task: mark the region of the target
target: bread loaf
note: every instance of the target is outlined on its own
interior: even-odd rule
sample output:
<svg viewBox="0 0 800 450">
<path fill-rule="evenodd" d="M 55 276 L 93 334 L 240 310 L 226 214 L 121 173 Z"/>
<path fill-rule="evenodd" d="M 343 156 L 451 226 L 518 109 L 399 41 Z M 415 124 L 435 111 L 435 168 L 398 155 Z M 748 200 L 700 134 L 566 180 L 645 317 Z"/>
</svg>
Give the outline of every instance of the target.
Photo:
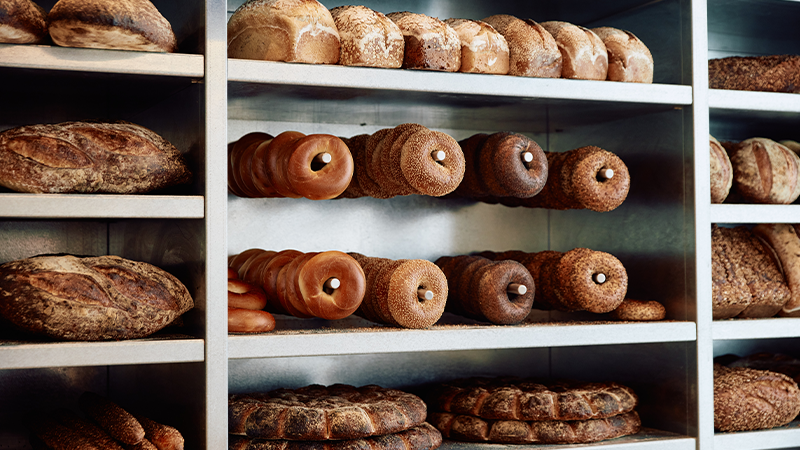
<svg viewBox="0 0 800 450">
<path fill-rule="evenodd" d="M 136 419 L 141 425 L 145 432 L 145 439 L 150 442 L 159 450 L 184 450 L 184 439 L 181 433 L 175 428 L 171 426 L 159 423 L 146 417 L 136 415 Z"/>
<path fill-rule="evenodd" d="M 736 144 L 730 153 L 730 157 L 734 172 L 734 182 L 737 192 L 750 202 L 765 204 L 788 204 L 794 202 L 800 195 L 800 181 L 797 176 L 800 171 L 800 157 L 788 148 L 774 141 L 764 138 L 751 138 Z"/>
<path fill-rule="evenodd" d="M 118 340 L 144 337 L 160 330 L 193 306 L 193 301 L 185 286 L 172 275 L 150 264 L 128 260 L 116 256 L 80 257 L 68 256 L 41 256 L 0 264 L 0 319 L 19 330 L 65 340 Z"/>
<path fill-rule="evenodd" d="M 486 22 L 475 20 L 450 18 L 444 22 L 452 27 L 458 35 L 461 42 L 461 61 L 460 72 L 473 73 L 507 74 L 509 69 L 509 50 L 508 45 L 504 37 Z"/>
<path fill-rule="evenodd" d="M 422 14 L 406 12 L 392 12 L 386 16 L 396 23 L 402 32 L 405 42 L 404 58 L 402 67 L 409 69 L 437 70 L 451 72 L 458 71 L 461 65 L 461 43 L 458 35 L 450 26 L 438 19 Z"/>
<path fill-rule="evenodd" d="M 710 135 L 710 142 L 711 200 L 712 203 L 722 203 L 727 197 L 730 191 L 733 180 L 733 168 L 729 157 L 725 149 L 719 141 Z"/>
<path fill-rule="evenodd" d="M 653 83 L 654 61 L 651 53 L 645 44 L 631 32 L 610 27 L 600 27 L 591 29 L 605 44 L 608 56 L 608 71 L 607 80 L 612 81 Z"/>
<path fill-rule="evenodd" d="M 608 71 L 608 57 L 606 47 L 602 40 L 591 30 L 565 22 L 555 21 L 550 21 L 540 23 L 555 39 L 563 58 L 561 78 L 596 80 L 606 80 Z"/>
<path fill-rule="evenodd" d="M 248 0 L 237 9 L 230 18 L 227 25 L 228 56 L 232 58 L 324 64 L 335 64 L 339 61 L 340 49 L 339 33 L 328 9 L 316 0 Z"/>
<path fill-rule="evenodd" d="M 135 417 L 114 402 L 103 396 L 87 391 L 80 396 L 79 402 L 81 409 L 87 416 L 93 420 L 107 433 L 116 440 L 129 445 L 137 444 L 145 439 L 145 432 L 141 425 Z"/>
<path fill-rule="evenodd" d="M 30 44 L 43 43 L 46 39 L 48 35 L 47 18 L 47 13 L 38 5 L 30 0 L 0 0 L 0 43 L 21 44 Z"/>
<path fill-rule="evenodd" d="M 361 66 L 391 68 L 400 68 L 403 61 L 405 43 L 402 33 L 398 26 L 383 14 L 363 6 L 350 5 L 337 7 L 330 10 L 340 37 L 340 53 L 339 64 L 350 66 Z"/>
<path fill-rule="evenodd" d="M 773 55 L 771 56 L 741 57 L 736 56 L 719 59 L 713 59 L 709 61 L 709 89 L 722 89 L 756 91 L 800 93 L 800 56 L 792 55 Z"/>
<path fill-rule="evenodd" d="M 800 316 L 800 237 L 797 233 L 796 227 L 790 224 L 758 224 L 752 229 L 753 233 L 764 241 L 774 252 L 778 259 L 791 294 L 790 298 L 784 304 L 779 313 L 782 316 Z"/>
<path fill-rule="evenodd" d="M 101 193 L 132 194 L 148 192 L 188 182 L 192 178 L 180 152 L 174 146 L 157 134 L 141 126 L 127 122 L 71 122 L 24 126 L 0 132 L 0 185 L 19 192 L 40 193 Z"/>
<path fill-rule="evenodd" d="M 68 47 L 76 47 L 161 52 L 174 52 L 177 48 L 177 41 L 170 24 L 149 0 L 59 0 L 50 11 L 48 15 L 50 36 L 57 45 Z"/>
<path fill-rule="evenodd" d="M 531 19 L 522 20 L 510 15 L 494 15 L 483 19 L 505 37 L 509 47 L 509 75 L 532 77 L 538 77 L 557 78 L 561 76 L 563 58 L 556 42 L 552 35 L 539 24 Z"/>
<path fill-rule="evenodd" d="M 442 435 L 438 430 L 428 423 L 423 423 L 418 426 L 392 434 L 355 439 L 316 441 L 312 442 L 265 439 L 255 439 L 242 436 L 229 435 L 229 450 L 308 450 L 312 448 L 316 450 L 352 450 L 356 449 L 373 450 L 434 450 L 442 444 Z"/>
<path fill-rule="evenodd" d="M 743 368 L 730 368 L 714 365 L 714 427 L 721 431 L 738 431 L 764 429 L 785 425 L 794 419 L 800 411 L 800 388 L 789 376 L 773 372 Z"/>
</svg>

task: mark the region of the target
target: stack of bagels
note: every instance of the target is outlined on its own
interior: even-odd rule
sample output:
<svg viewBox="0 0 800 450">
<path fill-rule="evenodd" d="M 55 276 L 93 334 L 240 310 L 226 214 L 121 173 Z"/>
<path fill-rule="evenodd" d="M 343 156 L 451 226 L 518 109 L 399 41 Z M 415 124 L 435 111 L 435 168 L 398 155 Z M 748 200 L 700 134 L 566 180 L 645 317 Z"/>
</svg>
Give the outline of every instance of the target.
<svg viewBox="0 0 800 450">
<path fill-rule="evenodd" d="M 648 48 L 631 32 L 608 27 L 590 29 L 562 21 L 537 22 L 502 14 L 493 15 L 482 20 L 451 18 L 444 21 L 423 14 L 406 11 L 385 14 L 359 5 L 342 6 L 329 10 L 315 0 L 249 0 L 234 12 L 228 23 L 228 57 L 235 58 L 325 64 L 497 74 L 531 77 L 563 78 L 653 83 L 653 58 Z"/>
</svg>

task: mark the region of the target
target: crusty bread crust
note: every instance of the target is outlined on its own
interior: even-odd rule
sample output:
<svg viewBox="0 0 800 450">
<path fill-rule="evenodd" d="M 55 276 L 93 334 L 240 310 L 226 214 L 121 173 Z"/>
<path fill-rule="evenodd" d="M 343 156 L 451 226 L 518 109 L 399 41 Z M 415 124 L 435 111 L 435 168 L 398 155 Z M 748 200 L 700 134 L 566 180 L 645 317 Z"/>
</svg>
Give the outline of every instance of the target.
<svg viewBox="0 0 800 450">
<path fill-rule="evenodd" d="M 46 42 L 48 35 L 47 13 L 37 4 L 30 0 L 0 0 L 0 43 L 23 44 L 33 44 Z"/>
<path fill-rule="evenodd" d="M 438 430 L 428 423 L 424 423 L 418 426 L 392 434 L 349 440 L 335 440 L 310 442 L 304 441 L 257 439 L 233 435 L 229 436 L 229 450 L 308 450 L 312 448 L 316 450 L 351 450 L 355 449 L 374 450 L 434 450 L 442 444 L 442 435 Z"/>
<path fill-rule="evenodd" d="M 538 23 L 530 19 L 523 20 L 509 15 L 494 15 L 483 19 L 505 37 L 509 47 L 509 75 L 533 77 L 540 77 L 557 78 L 561 76 L 563 60 L 561 53 L 553 36 Z"/>
<path fill-rule="evenodd" d="M 710 136 L 710 163 L 711 185 L 711 203 L 722 203 L 727 197 L 733 184 L 733 167 L 727 152 L 720 142 L 712 136 Z"/>
<path fill-rule="evenodd" d="M 736 144 L 730 152 L 730 158 L 733 169 L 733 179 L 737 192 L 750 202 L 765 204 L 790 204 L 800 197 L 800 158 L 796 153 L 784 146 L 770 139 L 764 138 L 751 138 Z"/>
<path fill-rule="evenodd" d="M 507 74 L 509 69 L 509 49 L 506 39 L 489 24 L 479 20 L 475 20 L 451 18 L 444 21 L 455 30 L 461 40 L 461 64 L 459 72 L 474 73 Z"/>
<path fill-rule="evenodd" d="M 395 22 L 403 33 L 405 45 L 403 68 L 412 69 L 436 70 L 452 72 L 458 71 L 461 65 L 461 44 L 457 33 L 447 24 L 436 18 L 421 14 L 404 11 L 387 14 L 388 18 Z"/>
<path fill-rule="evenodd" d="M 340 36 L 340 53 L 339 64 L 350 66 L 361 66 L 391 68 L 400 68 L 403 61 L 405 43 L 402 33 L 397 25 L 383 14 L 363 6 L 350 5 L 337 7 L 330 10 Z"/>
<path fill-rule="evenodd" d="M 654 61 L 651 53 L 645 44 L 631 32 L 610 27 L 600 27 L 591 29 L 597 36 L 601 38 L 606 47 L 608 55 L 608 73 L 607 80 L 612 81 L 653 83 Z"/>
<path fill-rule="evenodd" d="M 739 431 L 772 428 L 790 423 L 800 412 L 800 390 L 795 382 L 789 377 L 783 374 L 767 371 L 739 367 L 731 368 L 714 365 L 714 427 L 721 431 Z"/>
<path fill-rule="evenodd" d="M 148 0 L 59 0 L 48 13 L 50 35 L 55 43 L 59 46 L 159 52 L 174 52 L 177 48 L 177 41 L 171 26 L 154 5 Z"/>
<path fill-rule="evenodd" d="M 540 23 L 555 39 L 563 58 L 561 77 L 573 79 L 606 80 L 608 71 L 608 57 L 606 47 L 602 40 L 593 32 L 589 29 L 566 22 L 554 21 Z"/>
<path fill-rule="evenodd" d="M 719 59 L 713 59 L 709 61 L 709 89 L 720 89 L 800 93 L 800 56 L 794 55 L 772 55 L 770 56 L 744 57 L 731 57 Z"/>
</svg>

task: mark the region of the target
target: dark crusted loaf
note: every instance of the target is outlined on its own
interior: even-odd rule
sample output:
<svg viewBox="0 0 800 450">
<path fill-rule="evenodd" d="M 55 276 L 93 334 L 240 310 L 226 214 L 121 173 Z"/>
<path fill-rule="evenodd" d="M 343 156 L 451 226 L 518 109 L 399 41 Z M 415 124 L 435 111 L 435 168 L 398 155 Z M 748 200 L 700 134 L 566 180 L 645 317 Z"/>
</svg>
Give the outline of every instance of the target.
<svg viewBox="0 0 800 450">
<path fill-rule="evenodd" d="M 737 431 L 763 429 L 785 425 L 794 419 L 800 411 L 800 390 L 795 382 L 785 375 L 769 371 L 744 368 L 729 368 L 719 365 L 714 365 L 714 416 L 715 428 L 721 431 Z"/>
<path fill-rule="evenodd" d="M 185 286 L 176 278 L 162 269 L 146 263 L 133 261 L 114 256 L 105 256 L 81 258 L 69 256 L 41 256 L 0 264 L 0 318 L 20 330 L 66 340 L 117 340 L 143 337 L 160 330 L 193 306 L 193 301 Z"/>
<path fill-rule="evenodd" d="M 796 93 L 800 92 L 800 56 L 790 55 L 773 55 L 771 56 L 743 57 L 730 57 L 719 59 L 713 59 L 709 61 L 709 88 L 714 89 L 721 89 Z"/>
<path fill-rule="evenodd" d="M 0 132 L 0 185 L 20 192 L 43 193 L 106 193 L 129 194 L 142 193 L 188 182 L 191 174 L 180 153 L 173 145 L 149 129 L 127 122 L 71 122 L 23 126 Z"/>
<path fill-rule="evenodd" d="M 233 435 L 229 436 L 229 450 L 432 450 L 438 448 L 442 442 L 442 435 L 438 430 L 428 423 L 422 423 L 421 425 L 396 433 L 350 440 L 302 441 L 259 439 Z"/>
</svg>

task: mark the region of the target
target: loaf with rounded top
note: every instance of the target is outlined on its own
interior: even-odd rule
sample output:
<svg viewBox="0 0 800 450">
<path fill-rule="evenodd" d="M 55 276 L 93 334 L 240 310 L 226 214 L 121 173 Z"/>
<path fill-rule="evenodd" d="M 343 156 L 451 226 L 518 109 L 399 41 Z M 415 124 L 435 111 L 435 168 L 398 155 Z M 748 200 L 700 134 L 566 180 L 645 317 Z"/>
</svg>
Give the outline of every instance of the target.
<svg viewBox="0 0 800 450">
<path fill-rule="evenodd" d="M 340 36 L 340 53 L 339 64 L 349 66 L 360 66 L 390 68 L 400 68 L 403 62 L 405 42 L 400 28 L 382 13 L 360 5 L 337 6 L 330 11 Z"/>
<path fill-rule="evenodd" d="M 338 31 L 329 10 L 316 0 L 249 0 L 238 8 L 229 19 L 227 26 L 228 57 L 233 58 L 323 64 L 335 64 L 339 61 L 340 51 L 340 40 Z"/>
<path fill-rule="evenodd" d="M 733 169 L 731 161 L 725 149 L 719 141 L 712 136 L 709 136 L 710 140 L 710 162 L 711 184 L 711 203 L 722 203 L 727 197 L 733 184 Z"/>
<path fill-rule="evenodd" d="M 779 312 L 780 316 L 800 316 L 800 236 L 798 236 L 797 227 L 790 224 L 758 224 L 751 231 L 764 242 L 775 254 L 790 292 L 790 297 L 784 304 Z"/>
<path fill-rule="evenodd" d="M 509 75 L 532 77 L 559 78 L 562 72 L 563 57 L 553 36 L 538 23 L 530 19 L 520 19 L 510 15 L 499 14 L 482 19 L 497 30 L 506 40 L 509 47 Z"/>
<path fill-rule="evenodd" d="M 33 44 L 45 42 L 48 35 L 47 13 L 37 4 L 30 0 L 0 0 L 0 43 L 21 44 Z"/>
<path fill-rule="evenodd" d="M 461 44 L 458 34 L 448 25 L 439 19 L 422 14 L 405 11 L 389 13 L 387 17 L 396 23 L 402 32 L 405 41 L 404 56 L 402 67 L 408 69 L 418 69 L 454 72 L 458 71 L 461 65 Z"/>
<path fill-rule="evenodd" d="M 174 52 L 177 48 L 177 40 L 170 24 L 149 0 L 59 0 L 48 13 L 49 33 L 53 41 L 59 46 L 160 52 Z"/>
<path fill-rule="evenodd" d="M 0 132 L 0 185 L 19 192 L 40 193 L 105 193 L 128 194 L 144 193 L 189 182 L 191 174 L 180 152 L 171 144 L 153 131 L 138 125 L 122 121 L 110 122 L 70 122 L 22 126 Z"/>
<path fill-rule="evenodd" d="M 507 42 L 503 36 L 487 23 L 479 20 L 452 18 L 445 20 L 445 23 L 452 27 L 458 35 L 461 42 L 461 62 L 459 72 L 472 73 L 507 74 L 509 69 L 509 50 Z"/>
<path fill-rule="evenodd" d="M 606 47 L 608 58 L 608 73 L 607 80 L 612 81 L 648 83 L 652 83 L 654 74 L 654 61 L 651 53 L 647 46 L 637 37 L 629 31 L 608 27 L 600 27 L 591 29 L 603 42 Z"/>
<path fill-rule="evenodd" d="M 0 264 L 0 318 L 15 329 L 65 340 L 115 340 L 145 337 L 161 329 L 193 307 L 193 301 L 186 287 L 174 276 L 159 268 L 144 262 L 133 261 L 115 256 L 82 257 L 66 256 L 41 256 Z"/>
<path fill-rule="evenodd" d="M 800 391 L 797 384 L 789 377 L 783 374 L 762 370 L 758 370 L 740 367 L 730 368 L 715 364 L 714 369 L 714 426 L 719 431 L 740 431 L 772 428 L 790 423 L 800 412 Z"/>
<path fill-rule="evenodd" d="M 738 193 L 749 202 L 765 204 L 790 204 L 800 197 L 800 158 L 796 153 L 784 146 L 770 139 L 764 138 L 751 138 L 734 145 L 730 153 L 730 158 L 733 168 L 734 184 Z"/>
<path fill-rule="evenodd" d="M 341 384 L 328 386 L 312 385 L 297 389 L 279 389 L 263 393 L 237 394 L 229 396 L 229 430 L 231 434 L 267 439 L 279 439 L 309 441 L 352 439 L 395 433 L 423 424 L 426 416 L 426 405 L 420 398 L 407 392 L 370 385 L 359 387 Z"/>
<path fill-rule="evenodd" d="M 540 23 L 555 39 L 563 58 L 561 78 L 596 80 L 606 80 L 608 72 L 608 55 L 606 47 L 601 38 L 595 34 L 592 30 L 566 22 L 558 21 L 549 21 Z"/>
</svg>

